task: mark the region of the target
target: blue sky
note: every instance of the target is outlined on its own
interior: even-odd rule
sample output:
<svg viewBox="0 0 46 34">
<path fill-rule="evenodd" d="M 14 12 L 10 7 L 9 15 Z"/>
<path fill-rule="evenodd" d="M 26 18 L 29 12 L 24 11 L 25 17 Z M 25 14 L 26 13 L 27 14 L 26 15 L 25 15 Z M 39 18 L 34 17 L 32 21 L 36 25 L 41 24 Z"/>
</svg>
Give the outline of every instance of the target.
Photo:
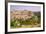
<svg viewBox="0 0 46 34">
<path fill-rule="evenodd" d="M 39 6 L 28 6 L 16 5 L 10 5 L 10 9 L 11 11 L 16 10 L 27 10 L 36 11 L 38 11 L 36 12 L 41 11 L 41 7 Z"/>
</svg>

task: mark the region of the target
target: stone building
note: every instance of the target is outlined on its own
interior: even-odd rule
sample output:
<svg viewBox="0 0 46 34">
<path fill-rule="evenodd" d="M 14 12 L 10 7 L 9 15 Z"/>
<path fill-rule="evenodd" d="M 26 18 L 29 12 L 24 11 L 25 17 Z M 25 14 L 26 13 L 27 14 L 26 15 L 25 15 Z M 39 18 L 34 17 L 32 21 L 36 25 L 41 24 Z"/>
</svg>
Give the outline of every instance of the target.
<svg viewBox="0 0 46 34">
<path fill-rule="evenodd" d="M 17 19 L 21 19 L 25 20 L 32 17 L 33 16 L 33 12 L 32 11 L 24 10 L 14 10 L 16 11 L 11 11 L 10 13 L 10 17 L 12 20 Z"/>
</svg>

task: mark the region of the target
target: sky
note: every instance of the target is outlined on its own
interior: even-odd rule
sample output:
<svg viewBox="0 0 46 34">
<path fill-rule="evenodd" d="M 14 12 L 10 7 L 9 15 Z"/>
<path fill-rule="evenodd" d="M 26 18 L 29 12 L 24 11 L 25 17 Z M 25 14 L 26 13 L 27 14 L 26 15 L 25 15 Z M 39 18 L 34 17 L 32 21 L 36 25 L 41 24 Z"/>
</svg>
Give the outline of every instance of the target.
<svg viewBox="0 0 46 34">
<path fill-rule="evenodd" d="M 36 12 L 41 11 L 41 7 L 39 6 L 29 6 L 17 5 L 10 5 L 10 9 L 11 11 L 16 10 L 30 10 L 35 12 L 38 11 Z"/>
</svg>

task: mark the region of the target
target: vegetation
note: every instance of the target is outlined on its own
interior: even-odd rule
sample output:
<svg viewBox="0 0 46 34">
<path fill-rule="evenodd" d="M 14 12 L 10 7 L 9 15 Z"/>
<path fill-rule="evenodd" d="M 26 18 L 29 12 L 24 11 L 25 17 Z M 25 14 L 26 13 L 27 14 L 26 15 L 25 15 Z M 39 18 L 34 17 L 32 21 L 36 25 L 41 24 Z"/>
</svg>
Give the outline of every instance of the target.
<svg viewBox="0 0 46 34">
<path fill-rule="evenodd" d="M 40 13 L 39 12 L 38 13 L 37 12 L 34 13 L 34 16 L 32 16 L 33 17 L 26 20 L 23 20 L 23 19 L 16 19 L 15 17 L 14 20 L 11 19 L 11 26 L 12 28 L 23 28 L 23 27 L 26 28 L 27 27 L 27 28 L 29 27 L 30 29 L 31 27 L 36 27 L 37 26 L 37 27 L 40 27 L 40 25 L 37 24 L 40 24 Z M 28 26 L 28 25 L 30 25 Z M 36 26 L 35 25 L 36 25 Z M 37 25 L 38 25 L 38 26 Z"/>
</svg>

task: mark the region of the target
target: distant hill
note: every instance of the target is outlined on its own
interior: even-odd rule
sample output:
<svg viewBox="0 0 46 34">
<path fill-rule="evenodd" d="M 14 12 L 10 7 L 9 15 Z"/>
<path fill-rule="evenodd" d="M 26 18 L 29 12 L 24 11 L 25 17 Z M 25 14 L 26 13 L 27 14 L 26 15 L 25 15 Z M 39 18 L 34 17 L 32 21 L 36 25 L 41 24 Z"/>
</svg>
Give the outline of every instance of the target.
<svg viewBox="0 0 46 34">
<path fill-rule="evenodd" d="M 41 16 L 41 13 L 39 12 L 34 12 L 33 11 L 34 15 L 39 16 Z"/>
</svg>

